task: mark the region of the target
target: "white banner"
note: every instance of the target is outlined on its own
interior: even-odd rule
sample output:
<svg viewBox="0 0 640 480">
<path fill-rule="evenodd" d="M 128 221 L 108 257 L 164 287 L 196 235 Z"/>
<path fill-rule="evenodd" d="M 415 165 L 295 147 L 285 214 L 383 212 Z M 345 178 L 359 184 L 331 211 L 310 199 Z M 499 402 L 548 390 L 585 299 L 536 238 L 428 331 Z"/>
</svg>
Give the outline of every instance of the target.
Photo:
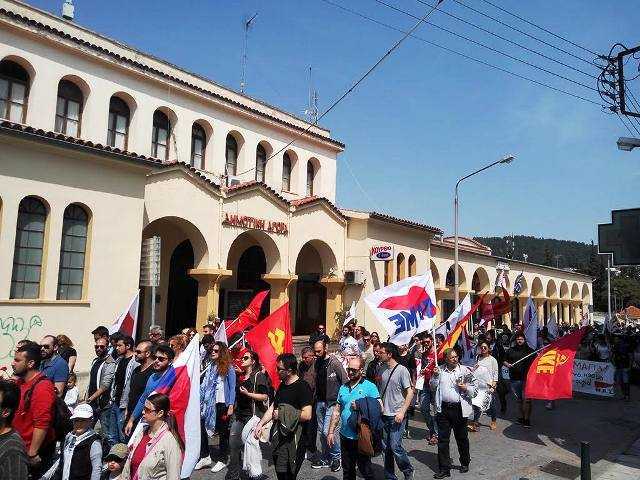
<svg viewBox="0 0 640 480">
<path fill-rule="evenodd" d="M 613 397 L 615 392 L 614 371 L 614 367 L 611 363 L 603 362 L 598 362 L 574 359 L 573 382 L 573 390 L 576 391 L 600 396 Z"/>
</svg>

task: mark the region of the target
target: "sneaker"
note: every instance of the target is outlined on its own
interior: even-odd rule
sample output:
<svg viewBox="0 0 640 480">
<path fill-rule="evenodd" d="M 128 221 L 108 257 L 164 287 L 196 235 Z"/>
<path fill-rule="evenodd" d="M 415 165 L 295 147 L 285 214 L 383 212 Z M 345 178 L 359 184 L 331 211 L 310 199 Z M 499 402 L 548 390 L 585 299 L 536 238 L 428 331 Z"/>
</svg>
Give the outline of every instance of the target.
<svg viewBox="0 0 640 480">
<path fill-rule="evenodd" d="M 330 465 L 325 461 L 320 459 L 316 459 L 311 462 L 311 468 L 315 469 L 319 469 L 328 467 Z"/>
<path fill-rule="evenodd" d="M 337 472 L 341 470 L 341 463 L 340 459 L 335 459 L 331 461 L 330 467 L 332 472 Z"/>
<path fill-rule="evenodd" d="M 439 479 L 451 477 L 450 472 L 446 471 L 441 471 L 433 475 L 434 480 L 435 479 Z"/>
<path fill-rule="evenodd" d="M 210 467 L 212 463 L 211 459 L 209 456 L 205 457 L 204 457 L 199 460 L 194 468 L 195 470 L 199 470 L 205 468 Z"/>
<path fill-rule="evenodd" d="M 526 428 L 531 428 L 531 425 L 530 420 L 524 420 L 523 422 L 523 426 Z"/>
<path fill-rule="evenodd" d="M 469 471 L 469 466 L 467 465 L 462 465 L 460 468 L 460 473 L 468 473 Z"/>
<path fill-rule="evenodd" d="M 220 461 L 217 461 L 212 467 L 210 471 L 213 473 L 217 473 L 221 471 L 228 466 L 224 463 Z"/>
<path fill-rule="evenodd" d="M 498 428 L 497 427 L 496 421 L 491 421 L 490 425 L 490 429 L 493 431 L 494 431 Z"/>
</svg>

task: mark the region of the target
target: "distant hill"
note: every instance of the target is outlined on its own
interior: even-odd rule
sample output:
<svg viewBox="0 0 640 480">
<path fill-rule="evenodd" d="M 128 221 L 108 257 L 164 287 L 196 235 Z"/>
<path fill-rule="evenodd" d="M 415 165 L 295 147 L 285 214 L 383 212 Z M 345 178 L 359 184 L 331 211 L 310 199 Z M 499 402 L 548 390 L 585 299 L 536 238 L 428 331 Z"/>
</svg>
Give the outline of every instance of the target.
<svg viewBox="0 0 640 480">
<path fill-rule="evenodd" d="M 527 253 L 529 262 L 544 265 L 562 268 L 575 268 L 586 272 L 594 246 L 590 244 L 580 242 L 563 240 L 539 238 L 531 236 L 518 235 L 502 237 L 474 237 L 474 239 L 491 248 L 494 255 L 521 260 L 523 259 L 523 253 Z"/>
</svg>

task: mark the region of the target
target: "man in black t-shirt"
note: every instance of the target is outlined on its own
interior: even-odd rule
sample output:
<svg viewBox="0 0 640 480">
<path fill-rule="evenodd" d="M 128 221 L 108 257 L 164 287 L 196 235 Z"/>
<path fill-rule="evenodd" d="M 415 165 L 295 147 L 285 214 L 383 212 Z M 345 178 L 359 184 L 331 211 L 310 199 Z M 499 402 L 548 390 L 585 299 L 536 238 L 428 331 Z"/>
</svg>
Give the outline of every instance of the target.
<svg viewBox="0 0 640 480">
<path fill-rule="evenodd" d="M 125 426 L 135 408 L 141 395 L 144 391 L 149 377 L 155 372 L 152 367 L 153 361 L 151 357 L 152 353 L 152 345 L 150 341 L 145 340 L 138 343 L 135 350 L 135 361 L 140 364 L 132 371 L 129 381 L 125 383 L 121 404 L 126 401 Z"/>
<path fill-rule="evenodd" d="M 312 417 L 313 396 L 307 383 L 300 379 L 297 374 L 297 359 L 292 353 L 286 353 L 278 356 L 276 365 L 279 378 L 281 383 L 276 393 L 274 402 L 263 416 L 257 425 L 254 434 L 258 438 L 264 425 L 273 420 L 277 427 L 272 440 L 274 466 L 278 480 L 295 480 L 304 458 L 305 450 L 303 443 L 299 441 L 304 436 L 304 428 Z"/>
<path fill-rule="evenodd" d="M 524 387 L 526 383 L 526 378 L 528 370 L 534 358 L 532 354 L 534 350 L 527 345 L 525 334 L 520 331 L 515 334 L 515 345 L 506 352 L 505 359 L 502 364 L 509 369 L 510 385 L 519 407 L 521 417 L 518 418 L 518 423 L 528 428 L 531 427 L 530 419 L 532 407 L 531 400 L 524 397 Z"/>
<path fill-rule="evenodd" d="M 111 392 L 111 396 L 112 402 L 111 406 L 113 418 L 116 420 L 118 443 L 124 443 L 126 439 L 123 432 L 125 417 L 125 408 L 122 408 L 121 402 L 126 381 L 131 376 L 133 368 L 130 365 L 133 360 L 134 354 L 134 341 L 132 337 L 124 335 L 116 341 L 116 354 L 117 352 L 116 367 Z"/>
</svg>

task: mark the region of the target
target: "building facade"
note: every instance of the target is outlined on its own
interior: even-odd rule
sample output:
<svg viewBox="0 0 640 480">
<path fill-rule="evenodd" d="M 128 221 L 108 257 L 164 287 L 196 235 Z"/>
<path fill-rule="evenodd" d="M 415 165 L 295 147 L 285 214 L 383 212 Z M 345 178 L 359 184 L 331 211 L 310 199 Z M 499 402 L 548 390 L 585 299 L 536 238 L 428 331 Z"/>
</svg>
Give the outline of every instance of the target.
<svg viewBox="0 0 640 480">
<path fill-rule="evenodd" d="M 258 290 L 271 290 L 263 314 L 289 301 L 294 334 L 307 335 L 321 322 L 333 330 L 337 313 L 356 300 L 359 320 L 371 329 L 381 330 L 361 300 L 366 294 L 393 281 L 432 269 L 441 315 L 445 314 L 453 297 L 447 273 L 453 264 L 451 245 L 438 228 L 374 212 L 360 212 L 336 207 L 336 173 L 338 157 L 345 147 L 327 131 L 280 110 L 57 17 L 14 0 L 0 0 L 0 329 L 0 364 L 9 365 L 17 340 L 64 332 L 75 341 L 82 361 L 92 356 L 90 331 L 97 325 L 110 325 L 140 287 L 141 243 L 154 235 L 161 238 L 160 284 L 153 299 L 149 288 L 141 287 L 141 332 L 149 327 L 155 301 L 155 320 L 170 334 L 188 326 L 202 325 L 211 315 L 232 319 Z M 491 291 L 498 270 L 504 268 L 511 286 L 517 273 L 524 272 L 527 290 L 520 295 L 536 298 L 543 319 L 551 312 L 574 322 L 591 302 L 591 279 L 579 274 L 493 257 L 487 248 L 467 240 L 461 247 L 461 294 Z M 372 261 L 372 252 L 383 249 L 389 253 L 385 261 Z"/>
</svg>

